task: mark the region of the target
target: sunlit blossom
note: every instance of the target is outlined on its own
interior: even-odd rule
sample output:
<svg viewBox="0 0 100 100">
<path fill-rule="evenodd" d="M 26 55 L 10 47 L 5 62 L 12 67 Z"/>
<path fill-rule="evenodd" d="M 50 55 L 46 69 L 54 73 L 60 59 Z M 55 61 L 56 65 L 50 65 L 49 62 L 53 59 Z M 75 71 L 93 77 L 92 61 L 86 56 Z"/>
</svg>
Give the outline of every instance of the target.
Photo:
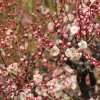
<svg viewBox="0 0 100 100">
<path fill-rule="evenodd" d="M 79 51 L 73 47 L 71 48 L 67 48 L 65 52 L 65 55 L 71 59 L 72 61 L 76 61 L 79 60 L 82 54 L 77 52 Z"/>
<path fill-rule="evenodd" d="M 47 96 L 46 89 L 42 86 L 37 86 L 36 88 L 36 92 L 40 95 Z"/>
<path fill-rule="evenodd" d="M 66 13 L 69 9 L 69 5 L 66 4 L 65 7 Z"/>
<path fill-rule="evenodd" d="M 74 35 L 77 33 L 79 28 L 76 26 L 72 26 L 70 29 L 71 34 Z"/>
<path fill-rule="evenodd" d="M 11 35 L 12 31 L 13 30 L 9 29 L 6 31 L 6 35 Z"/>
<path fill-rule="evenodd" d="M 91 3 L 93 3 L 97 0 L 90 0 Z"/>
<path fill-rule="evenodd" d="M 62 96 L 63 92 L 62 91 L 58 91 L 54 93 L 54 96 L 58 99 Z"/>
<path fill-rule="evenodd" d="M 74 19 L 74 15 L 72 14 L 68 14 L 68 19 L 71 21 L 75 20 Z"/>
<path fill-rule="evenodd" d="M 55 56 L 57 56 L 60 52 L 59 48 L 57 46 L 53 46 L 55 47 L 51 48 L 50 53 L 50 55 Z"/>
<path fill-rule="evenodd" d="M 47 26 L 48 29 L 51 33 L 54 29 L 54 23 L 53 22 L 49 22 Z"/>
<path fill-rule="evenodd" d="M 33 78 L 34 80 L 36 84 L 37 82 L 37 84 L 41 82 L 43 79 L 42 75 L 38 74 L 34 75 L 33 74 Z"/>
<path fill-rule="evenodd" d="M 85 49 L 89 46 L 87 46 L 87 42 L 83 40 L 81 40 L 78 44 L 79 48 L 81 49 Z"/>
<path fill-rule="evenodd" d="M 23 92 L 22 91 L 19 95 L 21 100 L 26 100 L 26 94 Z"/>
<path fill-rule="evenodd" d="M 99 86 L 100 82 L 99 78 L 100 74 L 99 53 L 99 46 L 100 48 L 99 41 L 99 16 L 99 9 L 100 9 L 98 0 L 34 0 L 18 0 L 0 0 L 0 100 L 52 100 L 68 100 L 77 99 L 77 97 L 81 95 L 80 100 L 83 98 L 87 100 L 90 98 L 90 100 L 95 99 L 92 97 L 98 97 L 91 93 L 98 95 L 99 91 Z M 92 89 L 92 85 L 95 89 L 95 93 Z M 83 95 L 88 95 L 89 93 L 88 99 Z M 90 83 L 93 78 L 95 82 Z M 94 83 L 94 85 L 91 84 Z"/>
<path fill-rule="evenodd" d="M 18 64 L 16 63 L 12 63 L 14 64 L 10 64 L 7 68 L 7 71 L 16 75 L 17 75 L 18 69 Z"/>
</svg>

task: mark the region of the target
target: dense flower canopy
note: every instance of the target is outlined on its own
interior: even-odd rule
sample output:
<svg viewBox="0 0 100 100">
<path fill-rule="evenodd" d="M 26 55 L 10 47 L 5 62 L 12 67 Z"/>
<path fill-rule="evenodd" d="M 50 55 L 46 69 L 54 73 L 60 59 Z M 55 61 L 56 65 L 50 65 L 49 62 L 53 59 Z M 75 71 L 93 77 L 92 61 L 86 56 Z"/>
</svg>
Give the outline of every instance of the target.
<svg viewBox="0 0 100 100">
<path fill-rule="evenodd" d="M 87 99 L 94 100 L 99 100 L 98 94 L 100 91 L 99 84 L 100 86 L 100 21 L 99 17 L 100 3 L 98 0 L 0 0 L 0 100 L 83 100 Z"/>
</svg>

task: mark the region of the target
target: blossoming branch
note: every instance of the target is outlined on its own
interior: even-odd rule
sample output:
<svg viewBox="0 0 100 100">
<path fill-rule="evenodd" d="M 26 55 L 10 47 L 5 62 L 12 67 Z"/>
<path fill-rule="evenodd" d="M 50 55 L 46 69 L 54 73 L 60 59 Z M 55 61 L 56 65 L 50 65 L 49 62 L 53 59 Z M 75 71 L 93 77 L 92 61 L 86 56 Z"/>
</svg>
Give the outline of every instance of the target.
<svg viewBox="0 0 100 100">
<path fill-rule="evenodd" d="M 99 16 L 100 2 L 97 0 L 0 0 L 0 100 L 75 100 L 99 100 L 98 94 L 100 91 L 99 87 L 100 83 L 99 77 L 100 65 L 100 28 L 99 24 L 100 24 Z"/>
</svg>

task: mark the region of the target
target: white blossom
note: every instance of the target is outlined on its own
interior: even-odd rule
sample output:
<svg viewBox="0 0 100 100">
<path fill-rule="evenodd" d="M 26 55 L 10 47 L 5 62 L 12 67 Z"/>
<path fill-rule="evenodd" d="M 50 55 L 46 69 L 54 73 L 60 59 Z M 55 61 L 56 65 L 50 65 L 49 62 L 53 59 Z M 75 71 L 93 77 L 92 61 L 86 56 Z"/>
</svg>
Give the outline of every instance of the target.
<svg viewBox="0 0 100 100">
<path fill-rule="evenodd" d="M 75 75 L 71 75 L 71 77 L 70 78 L 73 83 L 77 82 L 76 81 L 76 76 Z"/>
<path fill-rule="evenodd" d="M 84 0 L 84 3 L 86 3 L 90 0 Z"/>
<path fill-rule="evenodd" d="M 65 54 L 65 55 L 71 59 L 72 61 L 76 61 L 79 60 L 82 54 L 83 53 L 78 53 L 78 50 L 73 47 L 71 48 L 66 49 Z"/>
<path fill-rule="evenodd" d="M 88 12 L 90 8 L 84 3 L 82 3 L 82 6 L 78 6 L 82 9 L 82 12 L 88 14 Z"/>
<path fill-rule="evenodd" d="M 54 70 L 52 75 L 53 77 L 61 74 L 62 72 L 62 70 L 61 69 L 58 69 Z"/>
<path fill-rule="evenodd" d="M 96 1 L 94 0 L 90 0 L 91 3 L 94 3 Z"/>
<path fill-rule="evenodd" d="M 62 91 L 58 91 L 54 93 L 54 96 L 58 99 L 62 96 L 63 92 Z"/>
<path fill-rule="evenodd" d="M 73 47 L 71 48 L 66 49 L 65 54 L 67 57 L 72 58 L 74 56 L 76 55 L 73 55 L 77 53 L 77 50 Z"/>
<path fill-rule="evenodd" d="M 57 56 L 60 52 L 59 48 L 57 46 L 53 46 L 53 47 L 50 51 L 50 55 L 55 56 Z"/>
<path fill-rule="evenodd" d="M 89 8 L 90 7 L 86 6 L 82 8 L 83 13 L 84 13 L 88 12 Z"/>
<path fill-rule="evenodd" d="M 64 16 L 63 18 L 63 22 L 66 22 L 68 18 L 66 17 L 68 16 Z"/>
<path fill-rule="evenodd" d="M 41 82 L 43 79 L 42 75 L 38 74 L 34 75 L 33 74 L 33 78 L 34 80 L 36 84 L 37 82 L 37 84 Z"/>
<path fill-rule="evenodd" d="M 69 35 L 67 34 L 66 34 L 71 27 L 71 25 L 69 24 L 65 26 L 64 26 L 63 31 L 64 35 L 65 33 L 67 37 Z"/>
<path fill-rule="evenodd" d="M 25 94 L 29 94 L 31 91 L 31 89 L 29 88 L 25 88 L 24 91 Z"/>
<path fill-rule="evenodd" d="M 14 64 L 10 64 L 7 68 L 7 71 L 16 75 L 17 75 L 18 69 L 18 64 L 16 63 L 12 63 Z"/>
<path fill-rule="evenodd" d="M 50 12 L 50 9 L 48 8 L 46 8 L 42 6 L 40 6 L 41 12 L 41 13 L 45 15 Z"/>
<path fill-rule="evenodd" d="M 72 26 L 70 29 L 71 34 L 74 35 L 77 33 L 79 28 L 76 26 Z"/>
<path fill-rule="evenodd" d="M 32 37 L 32 34 L 29 33 L 28 35 L 28 39 L 30 39 L 31 41 Z"/>
<path fill-rule="evenodd" d="M 82 54 L 83 53 L 77 53 L 75 54 L 77 55 L 70 59 L 74 62 L 77 61 L 81 58 Z"/>
<path fill-rule="evenodd" d="M 68 88 L 68 85 L 65 81 L 61 81 L 60 83 L 61 89 L 62 90 L 66 88 L 67 86 Z"/>
<path fill-rule="evenodd" d="M 82 49 L 86 49 L 87 47 L 87 42 L 83 40 L 81 40 L 78 44 L 79 48 Z"/>
<path fill-rule="evenodd" d="M 51 33 L 54 29 L 54 22 L 49 22 L 47 26 L 48 29 Z"/>
<path fill-rule="evenodd" d="M 26 94 L 24 92 L 20 92 L 19 97 L 20 95 L 20 100 L 26 100 Z"/>
<path fill-rule="evenodd" d="M 46 89 L 42 86 L 37 86 L 36 88 L 36 92 L 40 95 L 47 96 Z"/>
<path fill-rule="evenodd" d="M 6 38 L 6 45 L 8 46 L 12 46 L 12 37 L 11 39 L 8 35 Z M 7 38 L 8 38 L 8 39 L 7 40 Z"/>
<path fill-rule="evenodd" d="M 0 49 L 0 53 L 1 52 L 4 57 L 5 55 L 5 53 L 3 49 Z"/>
<path fill-rule="evenodd" d="M 66 4 L 65 7 L 65 8 L 66 13 L 69 9 L 69 5 Z"/>
<path fill-rule="evenodd" d="M 30 98 L 34 96 L 32 95 L 34 94 L 30 93 L 26 96 Z"/>
<path fill-rule="evenodd" d="M 73 72 L 73 68 L 72 70 L 69 65 L 65 65 L 64 68 L 67 72 L 72 73 Z"/>
<path fill-rule="evenodd" d="M 63 99 L 66 100 L 70 100 L 71 99 L 70 96 L 66 95 L 68 94 L 63 94 Z"/>
<path fill-rule="evenodd" d="M 13 30 L 9 29 L 6 31 L 6 35 L 10 35 L 12 31 Z"/>
<path fill-rule="evenodd" d="M 68 14 L 68 19 L 71 21 L 75 20 L 74 19 L 74 15 L 72 14 Z"/>
<path fill-rule="evenodd" d="M 59 84 L 59 82 L 58 84 L 59 80 L 60 79 L 54 78 L 50 81 L 46 83 L 48 84 L 46 85 L 55 86 Z"/>
<path fill-rule="evenodd" d="M 27 42 L 25 42 L 25 49 L 29 49 L 28 48 L 29 43 Z"/>
<path fill-rule="evenodd" d="M 77 88 L 77 84 L 76 83 L 72 83 L 71 85 L 71 89 L 74 90 Z"/>
<path fill-rule="evenodd" d="M 53 92 L 57 92 L 57 91 L 61 90 L 61 85 L 59 83 L 58 85 L 55 85 L 54 89 L 53 87 Z"/>
</svg>

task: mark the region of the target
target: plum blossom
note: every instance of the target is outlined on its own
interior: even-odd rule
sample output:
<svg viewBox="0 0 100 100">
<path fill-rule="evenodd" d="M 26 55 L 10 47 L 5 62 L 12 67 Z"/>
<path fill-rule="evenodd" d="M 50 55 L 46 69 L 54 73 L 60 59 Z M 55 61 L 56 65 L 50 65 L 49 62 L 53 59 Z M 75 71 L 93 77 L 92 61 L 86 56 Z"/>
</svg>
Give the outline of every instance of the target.
<svg viewBox="0 0 100 100">
<path fill-rule="evenodd" d="M 66 37 L 69 35 L 65 33 L 69 32 L 68 31 L 71 27 L 71 25 L 69 24 L 65 26 L 64 25 L 63 32 L 65 34 L 66 34 Z M 64 37 L 65 37 L 65 36 L 64 36 Z"/>
<path fill-rule="evenodd" d="M 77 56 L 75 56 L 72 58 L 70 59 L 74 62 L 75 61 L 77 61 L 81 58 L 82 54 L 83 53 L 77 53 Z"/>
<path fill-rule="evenodd" d="M 66 13 L 69 9 L 69 5 L 66 4 L 65 7 L 65 8 Z"/>
<path fill-rule="evenodd" d="M 57 86 L 56 84 L 53 90 L 53 92 L 57 92 L 57 91 L 61 90 L 61 85 L 59 83 Z"/>
<path fill-rule="evenodd" d="M 95 76 L 98 77 L 100 76 L 98 67 L 99 63 L 98 59 L 94 58 L 96 53 L 96 48 L 100 48 L 95 45 L 95 38 L 98 43 L 98 36 L 96 36 L 99 32 L 98 11 L 99 13 L 99 1 L 97 0 L 57 0 L 36 0 L 34 3 L 34 0 L 19 0 L 22 2 L 16 2 L 16 0 L 13 3 L 12 0 L 0 0 L 0 11 L 1 15 L 0 28 L 0 82 L 0 98 L 6 100 L 10 99 L 19 100 L 50 100 L 48 99 L 57 100 L 71 100 L 75 97 L 79 96 L 79 91 L 82 94 L 82 90 L 79 90 L 80 86 L 86 86 L 81 84 L 76 83 L 79 82 L 76 77 L 76 76 L 80 74 L 78 70 L 79 68 L 81 73 L 79 80 L 86 70 L 86 74 L 90 73 L 91 69 L 87 71 L 87 68 L 91 66 L 92 62 L 95 67 L 96 67 Z M 83 80 L 85 84 L 85 81 L 91 88 L 91 83 L 87 82 L 87 80 Z M 97 85 L 100 84 L 100 79 L 97 80 Z M 98 94 L 99 90 L 97 86 L 96 94 Z M 84 52 L 80 53 L 81 49 L 85 49 Z M 73 63 L 68 62 L 68 60 L 72 61 Z M 86 58 L 88 60 L 83 60 Z M 70 69 L 73 67 L 74 69 Z M 87 87 L 86 89 L 88 89 L 88 85 Z M 77 86 L 79 85 L 79 88 Z M 82 96 L 84 98 L 83 94 Z M 94 68 L 93 71 L 94 73 Z"/>
<path fill-rule="evenodd" d="M 72 14 L 68 14 L 68 19 L 71 21 L 75 20 L 74 19 L 74 15 Z"/>
<path fill-rule="evenodd" d="M 76 83 L 72 83 L 71 85 L 71 89 L 74 90 L 77 88 L 77 84 Z"/>
<path fill-rule="evenodd" d="M 65 65 L 64 68 L 67 72 L 72 73 L 73 73 L 73 69 L 71 69 L 69 65 Z"/>
<path fill-rule="evenodd" d="M 11 39 L 8 35 L 6 38 L 6 44 L 7 46 L 11 46 L 12 44 L 12 37 Z"/>
<path fill-rule="evenodd" d="M 77 33 L 79 28 L 76 26 L 72 26 L 70 29 L 71 34 L 74 35 Z"/>
<path fill-rule="evenodd" d="M 29 94 L 31 91 L 31 89 L 29 88 L 25 88 L 24 91 L 25 94 Z"/>
<path fill-rule="evenodd" d="M 51 87 L 49 88 L 49 92 L 55 92 L 61 89 L 61 87 L 59 83 L 59 80 L 57 78 L 53 78 L 51 81 L 47 82 L 47 86 Z"/>
<path fill-rule="evenodd" d="M 76 61 L 79 60 L 82 54 L 83 53 L 79 53 L 78 50 L 73 47 L 71 48 L 66 49 L 65 54 L 65 55 L 71 59 L 72 61 Z"/>
<path fill-rule="evenodd" d="M 20 92 L 19 96 L 21 100 L 26 100 L 26 94 L 24 92 Z"/>
<path fill-rule="evenodd" d="M 36 84 L 40 83 L 43 79 L 42 75 L 38 74 L 34 75 L 33 74 L 33 78 Z"/>
<path fill-rule="evenodd" d="M 36 92 L 40 95 L 47 96 L 46 89 L 42 86 L 37 86 L 36 88 Z"/>
<path fill-rule="evenodd" d="M 70 78 L 73 83 L 77 82 L 76 81 L 76 76 L 74 75 L 72 75 L 71 78 Z"/>
<path fill-rule="evenodd" d="M 54 93 L 54 95 L 58 100 L 63 94 L 63 92 L 62 91 L 58 91 Z"/>
<path fill-rule="evenodd" d="M 4 57 L 5 55 L 5 53 L 3 49 L 0 49 L 0 53 L 1 52 Z"/>
<path fill-rule="evenodd" d="M 59 90 L 62 90 L 66 88 L 67 86 L 68 88 L 68 83 L 64 81 L 61 81 L 60 83 L 61 89 Z"/>
<path fill-rule="evenodd" d="M 27 49 L 29 44 L 28 42 L 25 42 L 25 49 Z"/>
<path fill-rule="evenodd" d="M 59 80 L 57 78 L 53 78 L 51 81 L 47 82 L 47 85 L 49 85 L 52 86 L 50 85 L 55 86 L 59 84 Z"/>
<path fill-rule="evenodd" d="M 30 93 L 26 96 L 29 98 L 33 98 L 33 94 L 31 93 Z"/>
<path fill-rule="evenodd" d="M 66 22 L 67 20 L 67 16 L 64 16 L 63 18 L 63 22 Z"/>
<path fill-rule="evenodd" d="M 68 94 L 63 94 L 63 98 L 65 99 L 62 100 L 70 100 L 71 99 L 70 96 L 66 95 Z"/>
<path fill-rule="evenodd" d="M 97 0 L 90 0 L 91 3 L 93 3 Z"/>
<path fill-rule="evenodd" d="M 57 56 L 60 52 L 59 48 L 57 46 L 53 46 L 53 48 L 51 48 L 50 53 L 50 55 L 55 56 Z"/>
<path fill-rule="evenodd" d="M 86 3 L 90 0 L 84 0 L 84 3 Z"/>
<path fill-rule="evenodd" d="M 52 76 L 56 76 L 61 74 L 60 73 L 63 71 L 59 69 L 55 69 L 57 70 L 54 70 Z"/>
<path fill-rule="evenodd" d="M 41 12 L 41 13 L 45 15 L 50 12 L 50 9 L 48 8 L 46 8 L 42 6 L 40 6 Z"/>
<path fill-rule="evenodd" d="M 66 49 L 65 54 L 67 57 L 72 58 L 74 55 L 75 54 L 77 53 L 77 50 L 73 47 L 71 48 Z"/>
<path fill-rule="evenodd" d="M 6 35 L 10 35 L 12 31 L 13 30 L 9 29 L 6 31 Z"/>
<path fill-rule="evenodd" d="M 84 14 L 85 13 L 89 11 L 89 7 L 87 5 L 83 4 L 82 6 L 83 6 L 82 10 Z"/>
<path fill-rule="evenodd" d="M 86 49 L 87 47 L 87 42 L 83 40 L 81 40 L 78 44 L 79 48 L 82 49 Z"/>
<path fill-rule="evenodd" d="M 48 30 L 48 31 L 52 32 L 54 29 L 54 22 L 49 22 L 47 26 Z"/>
<path fill-rule="evenodd" d="M 32 34 L 29 33 L 28 35 L 28 39 L 31 40 L 32 38 Z"/>
<path fill-rule="evenodd" d="M 18 74 L 18 64 L 16 63 L 12 63 L 14 64 L 10 64 L 7 68 L 7 71 L 16 75 Z"/>
</svg>

